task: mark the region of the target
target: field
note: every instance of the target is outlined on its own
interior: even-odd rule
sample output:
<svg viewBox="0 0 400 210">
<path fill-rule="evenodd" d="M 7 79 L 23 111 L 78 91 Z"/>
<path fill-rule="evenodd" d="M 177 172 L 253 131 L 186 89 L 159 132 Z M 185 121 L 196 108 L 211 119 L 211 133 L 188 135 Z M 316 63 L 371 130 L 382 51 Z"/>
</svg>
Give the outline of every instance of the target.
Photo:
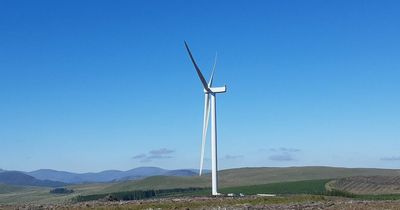
<svg viewBox="0 0 400 210">
<path fill-rule="evenodd" d="M 322 205 L 334 202 L 333 206 L 339 206 L 350 199 L 356 202 L 365 202 L 362 200 L 385 200 L 384 205 L 391 205 L 388 200 L 400 200 L 400 194 L 396 194 L 400 188 L 398 170 L 369 169 L 355 169 L 320 167 L 293 167 L 289 168 L 252 168 L 225 170 L 220 172 L 220 192 L 225 194 L 232 193 L 236 194 L 243 193 L 246 197 L 236 197 L 232 198 L 226 197 L 214 198 L 210 197 L 210 176 L 194 177 L 179 177 L 157 176 L 151 177 L 141 180 L 110 183 L 84 184 L 65 186 L 75 192 L 68 194 L 52 194 L 48 192 L 53 188 L 39 187 L 31 187 L 13 186 L 0 184 L 0 204 L 3 208 L 22 205 L 49 205 L 72 206 L 77 205 L 81 208 L 94 203 L 100 208 L 106 208 L 102 205 L 111 205 L 117 208 L 120 204 L 127 205 L 131 208 L 138 208 L 136 201 L 124 201 L 110 202 L 114 200 L 122 200 L 139 199 L 149 205 L 164 205 L 159 202 L 166 202 L 166 205 L 175 205 L 179 208 L 190 204 L 199 209 L 206 202 L 213 206 L 258 205 L 294 205 L 293 202 L 303 205 L 310 205 L 317 202 Z M 276 194 L 276 197 L 270 198 L 257 197 L 256 194 Z M 88 201 L 88 203 L 76 201 Z M 332 195 L 341 197 L 331 197 Z M 368 176 L 359 176 L 363 174 Z"/>
</svg>

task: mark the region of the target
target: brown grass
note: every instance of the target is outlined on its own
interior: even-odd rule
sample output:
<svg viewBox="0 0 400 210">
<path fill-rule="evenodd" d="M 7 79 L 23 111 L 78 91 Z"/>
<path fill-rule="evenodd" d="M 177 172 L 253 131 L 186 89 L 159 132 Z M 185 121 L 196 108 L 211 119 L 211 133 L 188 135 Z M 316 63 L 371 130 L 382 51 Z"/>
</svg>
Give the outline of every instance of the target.
<svg viewBox="0 0 400 210">
<path fill-rule="evenodd" d="M 355 177 L 351 177 L 339 179 L 329 182 L 328 185 L 331 188 L 356 194 L 371 194 L 375 195 L 390 194 L 400 194 L 400 176 L 357 176 Z"/>
</svg>

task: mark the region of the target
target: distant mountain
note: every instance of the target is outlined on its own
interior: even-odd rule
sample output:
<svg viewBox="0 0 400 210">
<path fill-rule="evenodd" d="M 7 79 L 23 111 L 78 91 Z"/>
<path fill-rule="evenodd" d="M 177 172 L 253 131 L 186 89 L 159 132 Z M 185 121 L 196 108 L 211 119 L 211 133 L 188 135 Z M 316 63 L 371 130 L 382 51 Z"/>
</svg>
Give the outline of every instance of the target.
<svg viewBox="0 0 400 210">
<path fill-rule="evenodd" d="M 0 183 L 5 184 L 11 185 L 32 186 L 37 186 L 56 187 L 63 186 L 66 184 L 65 183 L 57 181 L 43 180 L 39 180 L 22 172 L 14 171 L 2 171 L 4 172 L 0 172 Z"/>
<path fill-rule="evenodd" d="M 145 177 L 152 176 L 161 175 L 167 172 L 168 172 L 168 170 L 156 167 L 140 167 L 136 168 L 123 172 L 123 176 L 121 177 L 134 176 L 141 177 Z"/>
<path fill-rule="evenodd" d="M 49 169 L 42 169 L 30 172 L 26 172 L 26 174 L 34 177 L 41 180 L 49 180 L 75 184 L 80 183 L 107 182 L 119 181 L 124 180 L 134 180 L 141 179 L 152 176 L 157 176 L 161 175 L 168 176 L 192 176 L 197 174 L 197 170 L 191 169 L 168 170 L 156 167 L 139 167 L 126 171 L 112 170 L 108 170 L 100 172 L 94 173 L 74 173 L 62 171 L 58 171 Z"/>
<path fill-rule="evenodd" d="M 172 170 L 167 172 L 162 175 L 166 176 L 194 176 L 199 174 L 195 172 L 195 171 L 187 169 L 183 169 L 179 170 Z"/>
<path fill-rule="evenodd" d="M 38 170 L 30 172 L 26 172 L 26 174 L 34 177 L 37 179 L 44 180 L 48 180 L 59 181 L 67 183 L 81 183 L 85 181 L 79 176 L 79 174 L 69 172 L 53 170 L 51 169 L 41 169 L 39 170 Z"/>
<path fill-rule="evenodd" d="M 86 182 L 108 182 L 122 180 L 134 180 L 157 175 L 161 175 L 167 171 L 167 170 L 156 167 L 138 167 L 140 168 L 135 168 L 127 171 L 109 170 L 104 171 L 96 173 L 88 173 L 80 174 L 81 178 Z"/>
<path fill-rule="evenodd" d="M 121 178 L 123 171 L 115 170 L 105 170 L 107 171 L 103 171 L 96 173 L 88 173 L 78 174 L 79 176 L 83 181 L 84 182 L 108 182 L 117 180 Z"/>
</svg>

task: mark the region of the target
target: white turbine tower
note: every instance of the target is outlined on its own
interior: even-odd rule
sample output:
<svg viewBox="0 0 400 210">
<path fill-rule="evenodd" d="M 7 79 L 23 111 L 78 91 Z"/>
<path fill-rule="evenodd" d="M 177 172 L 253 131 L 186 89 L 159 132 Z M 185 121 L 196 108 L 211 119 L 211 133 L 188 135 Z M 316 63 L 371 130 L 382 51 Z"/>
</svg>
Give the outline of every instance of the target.
<svg viewBox="0 0 400 210">
<path fill-rule="evenodd" d="M 203 126 L 202 141 L 201 154 L 199 175 L 201 176 L 203 167 L 204 154 L 204 150 L 210 112 L 211 107 L 211 149 L 212 171 L 212 195 L 219 195 L 218 190 L 218 179 L 217 168 L 218 170 L 217 161 L 217 135 L 216 112 L 216 93 L 226 93 L 226 86 L 220 87 L 212 87 L 214 73 L 216 62 L 217 56 L 215 59 L 210 79 L 208 83 L 206 81 L 194 59 L 192 54 L 186 42 L 185 41 L 185 46 L 192 62 L 204 88 L 205 97 L 204 110 L 204 117 Z"/>
</svg>

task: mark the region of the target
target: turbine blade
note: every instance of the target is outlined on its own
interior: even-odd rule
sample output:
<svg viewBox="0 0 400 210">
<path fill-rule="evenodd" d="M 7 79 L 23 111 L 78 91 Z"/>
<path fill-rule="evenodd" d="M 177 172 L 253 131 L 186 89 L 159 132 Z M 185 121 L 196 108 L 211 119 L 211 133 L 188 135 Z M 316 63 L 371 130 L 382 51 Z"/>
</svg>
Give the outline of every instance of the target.
<svg viewBox="0 0 400 210">
<path fill-rule="evenodd" d="M 206 141 L 208 124 L 210 112 L 210 101 L 209 94 L 205 94 L 204 113 L 203 130 L 202 139 L 201 154 L 200 163 L 199 176 L 201 176 L 203 168 L 204 160 L 204 155 L 205 145 Z"/>
<path fill-rule="evenodd" d="M 212 88 L 211 87 L 213 82 L 213 78 L 214 74 L 217 61 L 217 52 L 216 52 L 213 66 L 212 71 L 212 72 L 208 85 L 208 87 Z"/>
<path fill-rule="evenodd" d="M 186 41 L 185 42 L 184 41 L 185 45 L 185 46 L 192 62 L 201 81 L 205 90 L 207 90 L 207 92 L 210 92 L 210 90 L 207 83 L 198 66 L 195 61 Z"/>
</svg>

